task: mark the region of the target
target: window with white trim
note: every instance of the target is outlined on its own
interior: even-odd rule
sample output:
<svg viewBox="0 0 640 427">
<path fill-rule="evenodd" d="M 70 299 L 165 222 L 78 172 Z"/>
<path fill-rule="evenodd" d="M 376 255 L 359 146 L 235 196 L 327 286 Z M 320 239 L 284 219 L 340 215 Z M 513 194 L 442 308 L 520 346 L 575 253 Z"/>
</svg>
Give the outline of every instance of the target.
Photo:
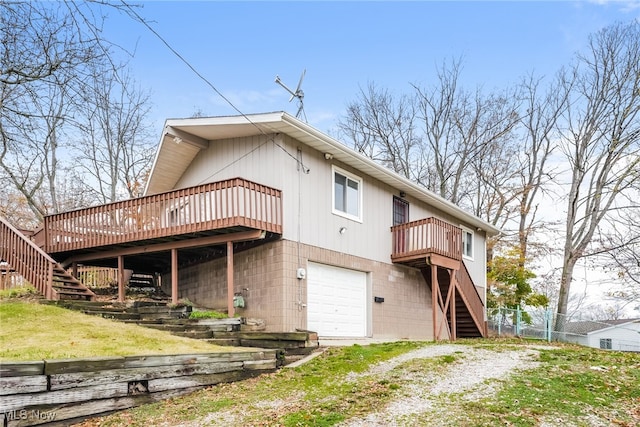
<svg viewBox="0 0 640 427">
<path fill-rule="evenodd" d="M 343 170 L 333 167 L 333 213 L 342 216 L 361 222 L 362 220 L 362 179 Z"/>
<path fill-rule="evenodd" d="M 474 239 L 474 235 L 473 231 L 464 227 L 461 227 L 462 231 L 462 253 L 463 257 L 473 260 L 474 254 L 474 249 L 473 245 Z"/>
</svg>

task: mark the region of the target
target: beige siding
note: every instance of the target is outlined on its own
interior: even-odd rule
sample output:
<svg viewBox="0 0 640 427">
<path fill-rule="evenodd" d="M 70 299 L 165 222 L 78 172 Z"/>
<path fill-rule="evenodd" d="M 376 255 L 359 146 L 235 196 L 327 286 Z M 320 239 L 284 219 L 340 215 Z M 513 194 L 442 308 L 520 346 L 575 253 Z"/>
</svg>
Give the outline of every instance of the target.
<svg viewBox="0 0 640 427">
<path fill-rule="evenodd" d="M 283 152 L 275 147 L 274 140 L 277 136 L 269 135 L 211 141 L 208 149 L 201 150 L 178 182 L 177 187 L 182 188 L 209 182 L 214 182 L 237 177 L 242 177 L 269 186 L 281 189 L 283 180 L 282 170 Z M 295 162 L 292 158 L 290 164 L 295 168 Z"/>
<path fill-rule="evenodd" d="M 281 134 L 212 141 L 207 149 L 200 152 L 179 181 L 178 188 L 237 177 L 241 177 L 282 190 L 283 198 L 283 238 L 304 244 L 383 263 L 390 262 L 391 248 L 392 204 L 393 196 L 399 194 L 401 189 L 389 187 L 335 160 L 326 160 L 322 153 Z M 332 213 L 332 164 L 362 179 L 363 203 L 362 223 Z M 467 265 L 476 285 L 482 287 L 486 286 L 485 272 L 484 233 L 475 232 L 475 259 Z M 461 222 L 432 208 L 409 197 L 411 221 L 433 216 L 438 217 L 458 226 Z M 309 173 L 304 173 L 295 160 L 300 156 Z M 348 230 L 342 235 L 337 231 L 343 226 Z"/>
</svg>

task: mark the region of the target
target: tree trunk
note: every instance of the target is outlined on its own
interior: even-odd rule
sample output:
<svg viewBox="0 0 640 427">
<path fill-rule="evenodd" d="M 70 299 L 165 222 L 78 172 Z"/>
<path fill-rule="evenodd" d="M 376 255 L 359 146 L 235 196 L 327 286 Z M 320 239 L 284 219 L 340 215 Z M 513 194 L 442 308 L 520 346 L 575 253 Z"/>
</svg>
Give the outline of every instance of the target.
<svg viewBox="0 0 640 427">
<path fill-rule="evenodd" d="M 571 284 L 574 270 L 577 259 L 569 254 L 565 253 L 561 277 L 555 325 L 555 331 L 560 332 L 564 332 L 567 319 L 568 305 Z"/>
</svg>

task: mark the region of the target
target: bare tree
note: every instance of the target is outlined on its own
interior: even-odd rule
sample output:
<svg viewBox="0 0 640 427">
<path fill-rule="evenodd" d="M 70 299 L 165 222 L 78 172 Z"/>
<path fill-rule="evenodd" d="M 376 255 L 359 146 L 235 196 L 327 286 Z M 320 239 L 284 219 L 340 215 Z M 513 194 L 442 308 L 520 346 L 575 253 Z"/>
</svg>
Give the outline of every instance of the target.
<svg viewBox="0 0 640 427">
<path fill-rule="evenodd" d="M 636 201 L 636 208 L 623 212 L 618 212 L 614 219 L 607 221 L 607 231 L 599 236 L 598 241 L 602 249 L 601 256 L 609 284 L 611 288 L 608 293 L 610 297 L 618 301 L 621 305 L 626 306 L 640 303 L 640 207 Z M 640 192 L 635 191 L 633 199 L 640 200 Z"/>
<path fill-rule="evenodd" d="M 590 38 L 589 51 L 580 56 L 572 72 L 575 77 L 575 85 L 571 93 L 571 100 L 565 115 L 566 127 L 563 131 L 562 148 L 568 162 L 570 177 L 568 196 L 563 262 L 557 310 L 556 330 L 563 331 L 573 273 L 577 261 L 590 255 L 594 235 L 605 219 L 613 213 L 628 209 L 623 196 L 639 178 L 640 157 L 640 24 L 635 22 L 630 24 L 617 24 L 602 30 Z"/>
<path fill-rule="evenodd" d="M 0 55 L 2 59 L 0 71 L 0 84 L 11 86 L 27 84 L 32 82 L 45 81 L 51 76 L 70 73 L 87 62 L 105 56 L 104 50 L 100 45 L 101 41 L 95 37 L 96 31 L 87 31 L 87 25 L 95 30 L 100 23 L 85 21 L 86 15 L 71 13 L 78 11 L 78 6 L 67 2 L 45 4 L 36 2 L 16 1 L 14 2 L 0 2 Z"/>
<path fill-rule="evenodd" d="M 557 172 L 549 166 L 549 160 L 556 147 L 554 140 L 557 136 L 556 130 L 558 121 L 568 106 L 568 96 L 571 85 L 562 80 L 564 74 L 560 73 L 555 81 L 545 89 L 541 87 L 542 79 L 530 75 L 523 80 L 520 86 L 523 106 L 520 116 L 520 127 L 524 131 L 520 149 L 511 157 L 513 162 L 517 164 L 516 189 L 514 196 L 517 202 L 517 236 L 521 266 L 528 260 L 528 253 L 531 235 L 538 230 L 547 228 L 547 222 L 541 220 L 538 216 L 538 209 L 541 195 L 547 191 L 547 185 L 556 178 Z"/>
<path fill-rule="evenodd" d="M 106 73 L 100 69 L 96 69 L 89 84 L 85 86 L 82 101 L 85 107 L 77 123 L 79 131 L 76 147 L 78 155 L 79 165 L 90 177 L 90 187 L 100 202 L 105 203 L 113 202 L 124 197 L 128 198 L 141 196 L 144 181 L 152 160 L 153 152 L 149 137 L 150 131 L 146 117 L 149 110 L 149 96 L 139 88 L 134 80 L 125 72 L 121 76 Z"/>
<path fill-rule="evenodd" d="M 129 11 L 129 7 L 100 1 L 79 2 L 0 2 L 0 99 L 0 170 L 6 182 L 12 185 L 29 207 L 35 220 L 40 220 L 42 216 L 64 208 L 77 207 L 74 202 L 85 202 L 86 198 L 66 194 L 62 201 L 60 188 L 71 188 L 62 184 L 67 180 L 59 174 L 67 168 L 69 154 L 68 137 L 74 117 L 84 108 L 77 100 L 89 72 L 99 64 L 106 70 L 117 70 L 112 58 L 111 45 L 101 38 L 104 8 Z"/>
<path fill-rule="evenodd" d="M 429 177 L 433 182 L 427 182 L 426 186 L 454 203 L 467 202 L 476 195 L 476 180 L 472 171 L 474 162 L 483 158 L 488 150 L 498 153 L 495 146 L 508 140 L 518 120 L 517 109 L 517 101 L 514 97 L 496 93 L 484 95 L 479 88 L 473 93 L 466 91 L 459 86 L 460 70 L 460 61 L 455 61 L 450 66 L 444 65 L 438 70 L 438 82 L 430 88 L 422 89 L 414 85 L 419 104 L 427 155 L 425 161 L 431 168 Z"/>
<path fill-rule="evenodd" d="M 361 91 L 358 99 L 349 105 L 346 118 L 341 123 L 341 129 L 359 151 L 457 204 L 499 227 L 516 227 L 512 221 L 519 217 L 523 232 L 518 234 L 525 245 L 535 219 L 535 211 L 532 207 L 542 187 L 550 177 L 546 162 L 553 147 L 551 131 L 561 108 L 567 101 L 552 88 L 544 100 L 538 91 L 539 80 L 525 80 L 520 87 L 484 94 L 479 88 L 473 92 L 465 91 L 460 84 L 461 64 L 459 60 L 440 66 L 436 83 L 426 88 L 413 85 L 414 97 L 393 98 L 389 93 L 370 84 L 367 92 Z M 487 247 L 490 260 L 495 241 L 491 241 Z M 519 112 L 526 106 L 527 112 Z"/>
<path fill-rule="evenodd" d="M 10 97 L 0 113 L 0 126 L 3 149 L 0 155 L 0 166 L 6 178 L 23 196 L 35 217 L 39 219 L 50 213 L 58 212 L 58 202 L 55 189 L 60 145 L 60 133 L 63 128 L 64 117 L 68 112 L 67 82 L 57 82 L 58 75 L 48 77 L 54 84 L 35 82 L 28 84 L 4 87 L 15 93 L 21 93 L 20 97 Z"/>
<path fill-rule="evenodd" d="M 345 117 L 339 121 L 338 126 L 341 133 L 351 140 L 355 150 L 376 161 L 408 179 L 418 180 L 422 169 L 420 148 L 420 140 L 416 132 L 416 113 L 413 99 L 404 95 L 396 98 L 386 90 L 378 88 L 373 83 L 369 83 L 366 90 L 361 89 L 357 100 L 348 104 Z"/>
</svg>

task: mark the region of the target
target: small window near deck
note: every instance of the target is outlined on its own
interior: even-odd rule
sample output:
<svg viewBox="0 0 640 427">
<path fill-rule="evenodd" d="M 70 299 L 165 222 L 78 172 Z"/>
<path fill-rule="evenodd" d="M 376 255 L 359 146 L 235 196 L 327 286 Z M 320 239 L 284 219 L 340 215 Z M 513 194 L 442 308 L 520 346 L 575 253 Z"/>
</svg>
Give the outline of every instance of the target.
<svg viewBox="0 0 640 427">
<path fill-rule="evenodd" d="M 358 221 L 362 221 L 361 216 L 362 192 L 362 182 L 361 178 L 349 174 L 334 167 L 333 174 L 333 213 Z"/>
<path fill-rule="evenodd" d="M 474 242 L 474 233 L 470 230 L 463 227 L 462 230 L 462 256 L 469 259 L 473 259 L 474 255 L 473 240 Z"/>
</svg>

